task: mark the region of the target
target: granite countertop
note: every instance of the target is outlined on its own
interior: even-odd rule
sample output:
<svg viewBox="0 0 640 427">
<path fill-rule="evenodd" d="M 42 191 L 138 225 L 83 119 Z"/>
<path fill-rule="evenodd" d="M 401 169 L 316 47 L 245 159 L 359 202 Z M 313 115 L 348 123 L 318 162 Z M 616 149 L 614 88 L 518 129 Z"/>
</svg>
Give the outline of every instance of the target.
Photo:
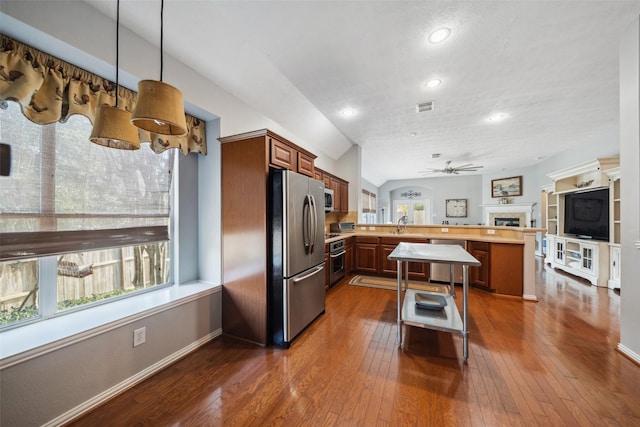
<svg viewBox="0 0 640 427">
<path fill-rule="evenodd" d="M 354 232 L 343 233 L 338 236 L 324 239 L 326 244 L 349 237 L 356 236 L 386 237 L 407 238 L 421 238 L 428 239 L 451 240 L 468 240 L 501 243 L 524 244 L 524 239 L 507 237 L 472 234 L 453 234 L 423 233 L 409 232 L 393 233 L 381 231 L 356 231 Z"/>
</svg>

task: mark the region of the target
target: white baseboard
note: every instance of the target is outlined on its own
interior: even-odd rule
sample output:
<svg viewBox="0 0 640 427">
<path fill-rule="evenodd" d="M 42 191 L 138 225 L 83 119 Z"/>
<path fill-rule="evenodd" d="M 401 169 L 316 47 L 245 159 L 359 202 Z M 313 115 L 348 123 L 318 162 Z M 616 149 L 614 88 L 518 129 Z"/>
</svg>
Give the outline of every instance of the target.
<svg viewBox="0 0 640 427">
<path fill-rule="evenodd" d="M 161 360 L 132 376 L 77 406 L 44 424 L 43 427 L 51 427 L 63 425 L 77 418 L 95 408 L 101 404 L 132 387 L 160 371 L 181 358 L 197 349 L 222 334 L 222 329 L 218 329 Z"/>
<path fill-rule="evenodd" d="M 636 353 L 627 347 L 620 343 L 618 343 L 617 348 L 617 350 L 633 361 L 637 364 L 640 365 L 640 355 Z"/>
<path fill-rule="evenodd" d="M 522 298 L 526 301 L 538 302 L 538 299 L 536 295 L 523 294 Z"/>
</svg>

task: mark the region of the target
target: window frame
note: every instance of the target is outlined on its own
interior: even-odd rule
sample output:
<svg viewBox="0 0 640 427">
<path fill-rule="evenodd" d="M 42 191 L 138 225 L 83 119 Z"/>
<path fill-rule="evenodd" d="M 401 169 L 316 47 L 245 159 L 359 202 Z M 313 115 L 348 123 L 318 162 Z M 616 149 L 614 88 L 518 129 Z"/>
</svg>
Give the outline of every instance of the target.
<svg viewBox="0 0 640 427">
<path fill-rule="evenodd" d="M 46 231 L 21 231 L 0 233 L 0 260 L 4 263 L 25 259 L 36 260 L 38 266 L 37 297 L 37 315 L 27 319 L 20 320 L 0 326 L 0 333 L 56 317 L 102 305 L 175 285 L 174 271 L 176 255 L 176 249 L 172 240 L 174 219 L 176 215 L 176 198 L 179 155 L 170 152 L 168 172 L 172 175 L 168 187 L 168 213 L 117 214 L 69 213 L 55 213 L 56 186 L 45 178 L 56 174 L 56 157 L 53 153 L 58 137 L 57 129 L 45 131 L 40 132 L 39 173 L 38 193 L 42 203 L 38 212 L 2 212 L 2 217 L 6 219 L 19 218 L 28 218 L 37 221 L 41 228 L 57 228 L 57 219 L 80 218 L 166 218 L 166 225 L 154 225 L 137 227 Z M 155 242 L 166 242 L 169 261 L 167 282 L 67 308 L 62 310 L 58 308 L 58 259 L 59 255 L 105 250 L 115 248 L 132 247 Z M 52 249 L 51 241 L 61 242 Z M 26 247 L 34 250 L 26 253 L 22 250 Z M 22 120 L 29 120 L 24 116 L 19 113 Z M 48 126 L 60 126 L 59 122 Z M 164 155 L 152 153 L 153 157 Z M 87 134 L 87 145 L 91 143 Z"/>
</svg>

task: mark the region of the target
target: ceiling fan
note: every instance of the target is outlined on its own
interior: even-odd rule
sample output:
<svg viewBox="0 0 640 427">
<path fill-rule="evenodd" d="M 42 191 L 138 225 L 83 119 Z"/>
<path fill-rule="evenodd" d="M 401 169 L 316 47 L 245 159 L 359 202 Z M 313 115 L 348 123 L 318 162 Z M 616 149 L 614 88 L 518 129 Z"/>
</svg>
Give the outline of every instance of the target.
<svg viewBox="0 0 640 427">
<path fill-rule="evenodd" d="M 441 169 L 435 169 L 431 168 L 424 171 L 418 171 L 418 173 L 435 173 L 454 174 L 458 174 L 461 172 L 474 172 L 484 167 L 482 166 L 473 166 L 473 164 L 466 164 L 459 166 L 455 167 L 451 166 L 451 161 L 447 161 L 445 167 Z"/>
</svg>

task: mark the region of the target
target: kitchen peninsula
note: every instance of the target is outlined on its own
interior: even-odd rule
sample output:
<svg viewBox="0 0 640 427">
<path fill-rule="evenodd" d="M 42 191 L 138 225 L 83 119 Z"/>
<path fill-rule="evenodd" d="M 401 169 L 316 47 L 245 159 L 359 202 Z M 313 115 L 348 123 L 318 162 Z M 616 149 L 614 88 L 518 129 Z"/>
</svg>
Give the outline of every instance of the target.
<svg viewBox="0 0 640 427">
<path fill-rule="evenodd" d="M 470 268 L 470 284 L 497 294 L 517 296 L 529 301 L 538 301 L 535 292 L 535 236 L 537 232 L 546 232 L 539 228 L 472 226 L 442 225 L 401 226 L 382 224 L 358 224 L 354 232 L 327 239 L 326 244 L 341 239 L 347 239 L 346 245 L 354 247 L 351 253 L 353 258 L 345 263 L 352 266 L 352 272 L 378 275 L 395 276 L 396 268 L 394 261 L 389 261 L 387 257 L 399 242 L 428 243 L 432 240 L 466 242 L 466 250 L 483 263 L 481 267 Z M 416 266 L 410 266 L 410 277 L 421 280 L 429 279 L 429 266 L 418 262 Z"/>
</svg>

